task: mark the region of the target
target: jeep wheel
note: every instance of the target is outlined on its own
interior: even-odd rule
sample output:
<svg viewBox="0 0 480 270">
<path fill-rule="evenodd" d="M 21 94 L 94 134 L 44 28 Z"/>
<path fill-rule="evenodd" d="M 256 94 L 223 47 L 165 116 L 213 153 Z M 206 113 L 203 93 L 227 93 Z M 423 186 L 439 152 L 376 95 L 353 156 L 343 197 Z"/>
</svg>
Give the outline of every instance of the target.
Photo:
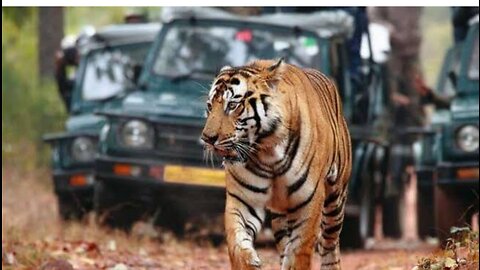
<svg viewBox="0 0 480 270">
<path fill-rule="evenodd" d="M 184 213 L 172 204 L 165 203 L 163 207 L 159 208 L 154 216 L 154 225 L 160 227 L 165 228 L 173 232 L 177 238 L 182 238 L 185 236 L 185 232 L 186 218 Z"/>
<path fill-rule="evenodd" d="M 399 195 L 397 195 L 385 198 L 382 207 L 382 218 L 383 230 L 384 236 L 397 239 L 401 238 L 403 233 L 404 208 L 404 201 L 403 197 L 400 193 Z"/>
<path fill-rule="evenodd" d="M 57 195 L 57 196 L 59 215 L 63 221 L 77 221 L 82 220 L 86 213 L 86 211 L 82 206 L 78 200 L 75 200 L 75 197 L 72 195 L 67 194 L 67 195 L 62 194 L 63 195 Z"/>
<path fill-rule="evenodd" d="M 374 184 L 372 181 L 373 177 L 369 177 L 370 174 L 365 173 L 362 179 L 362 183 L 360 203 L 359 224 L 359 232 L 363 242 L 365 242 L 368 238 L 373 237 L 374 233 L 375 209 L 375 199 Z"/>
<path fill-rule="evenodd" d="M 340 238 L 340 244 L 341 248 L 350 249 L 361 249 L 365 247 L 365 240 L 367 239 L 362 238 L 360 231 L 360 216 L 349 216 L 345 215 L 341 233 Z"/>
<path fill-rule="evenodd" d="M 434 205 L 433 192 L 433 186 L 422 186 L 417 184 L 417 217 L 418 235 L 420 239 L 424 239 L 427 237 L 436 237 L 435 228 Z"/>
<path fill-rule="evenodd" d="M 435 211 L 435 225 L 438 237 L 442 245 L 449 236 L 451 227 L 456 226 L 465 226 L 467 219 L 466 217 L 467 215 L 468 206 L 464 197 L 460 196 L 458 191 L 454 189 L 446 187 L 443 187 L 436 185 L 434 189 Z"/>
<path fill-rule="evenodd" d="M 364 248 L 368 238 L 373 237 L 374 230 L 375 210 L 375 195 L 373 191 L 373 184 L 370 179 L 363 177 L 362 182 L 362 186 L 360 192 L 359 210 L 354 216 L 348 216 L 345 214 L 341 238 L 341 247 L 356 248 Z"/>
<path fill-rule="evenodd" d="M 130 194 L 128 194 L 128 190 L 121 189 L 102 181 L 97 181 L 96 184 L 94 196 L 94 207 L 96 214 L 97 221 L 99 224 L 107 226 L 114 229 L 120 229 L 126 232 L 130 232 L 135 222 L 141 219 L 142 213 L 141 206 L 130 200 Z"/>
</svg>

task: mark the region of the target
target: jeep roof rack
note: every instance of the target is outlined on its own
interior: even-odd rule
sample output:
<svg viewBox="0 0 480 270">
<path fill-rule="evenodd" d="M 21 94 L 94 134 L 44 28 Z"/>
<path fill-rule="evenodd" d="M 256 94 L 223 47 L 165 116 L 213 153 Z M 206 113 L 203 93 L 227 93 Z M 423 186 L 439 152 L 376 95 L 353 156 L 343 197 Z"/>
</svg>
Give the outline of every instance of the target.
<svg viewBox="0 0 480 270">
<path fill-rule="evenodd" d="M 186 19 L 190 18 L 201 19 L 217 19 L 245 21 L 292 27 L 296 27 L 315 32 L 321 37 L 328 38 L 334 36 L 344 36 L 351 37 L 354 30 L 354 18 L 349 14 L 342 10 L 333 10 L 313 12 L 309 14 L 289 13 L 279 13 L 254 16 L 240 16 L 218 8 L 208 7 L 166 7 L 162 9 L 162 21 L 167 23 L 176 19 Z"/>
<path fill-rule="evenodd" d="M 161 23 L 156 22 L 154 23 L 142 23 L 119 24 L 115 24 L 106 26 L 94 31 L 91 35 L 82 38 L 83 41 L 76 43 L 80 53 L 85 53 L 93 49 L 105 46 L 129 43 L 134 42 L 148 42 L 152 41 L 161 29 Z"/>
</svg>

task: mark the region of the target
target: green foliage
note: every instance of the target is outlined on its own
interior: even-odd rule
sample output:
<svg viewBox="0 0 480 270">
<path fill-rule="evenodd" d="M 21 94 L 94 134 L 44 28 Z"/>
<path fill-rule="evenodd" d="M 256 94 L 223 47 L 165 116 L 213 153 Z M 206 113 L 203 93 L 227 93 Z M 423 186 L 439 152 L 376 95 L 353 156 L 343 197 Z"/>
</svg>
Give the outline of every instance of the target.
<svg viewBox="0 0 480 270">
<path fill-rule="evenodd" d="M 152 21 L 158 21 L 161 9 L 160 7 L 67 7 L 65 11 L 65 22 L 66 34 L 76 34 L 82 30 L 85 26 L 89 25 L 96 28 L 110 24 L 123 23 L 125 15 L 132 13 L 145 14 Z"/>
<path fill-rule="evenodd" d="M 48 149 L 41 141 L 41 137 L 44 133 L 61 130 L 66 117 L 66 113 L 52 78 L 43 80 L 39 80 L 37 62 L 37 9 L 13 8 L 3 8 L 2 13 L 2 124 L 2 153 L 3 163 L 8 162 L 28 169 L 48 162 Z M 30 10 L 24 14 L 25 10 Z"/>
<path fill-rule="evenodd" d="M 41 137 L 47 133 L 63 131 L 67 114 L 53 78 L 38 78 L 38 8 L 31 8 L 2 8 L 2 147 L 2 165 L 7 162 L 28 170 L 40 166 L 48 165 L 50 160 L 49 151 L 49 146 L 42 142 Z M 91 25 L 97 28 L 105 25 L 124 22 L 124 15 L 132 12 L 145 14 L 152 20 L 158 20 L 161 8 L 157 7 L 150 8 L 118 7 L 65 7 L 64 13 L 65 34 L 76 34 L 87 25 Z"/>
<path fill-rule="evenodd" d="M 36 12 L 36 8 L 32 7 L 4 7 L 6 8 L 2 8 L 2 13 L 8 20 L 13 22 L 16 26 L 20 27 L 22 26 L 24 22 L 28 21 L 34 14 Z"/>
<path fill-rule="evenodd" d="M 437 80 L 439 74 L 442 66 L 443 58 L 447 50 L 453 43 L 453 37 L 451 17 L 450 11 L 448 7 L 425 7 L 423 10 L 421 30 L 422 32 L 422 39 L 421 54 L 422 66 L 426 81 L 430 86 L 435 87 Z"/>
</svg>

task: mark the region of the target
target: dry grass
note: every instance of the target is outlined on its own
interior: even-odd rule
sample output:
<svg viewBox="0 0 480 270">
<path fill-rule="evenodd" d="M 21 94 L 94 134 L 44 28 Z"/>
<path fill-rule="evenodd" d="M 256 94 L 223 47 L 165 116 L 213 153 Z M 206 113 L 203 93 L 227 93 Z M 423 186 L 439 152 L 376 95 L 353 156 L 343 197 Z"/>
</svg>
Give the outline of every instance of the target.
<svg viewBox="0 0 480 270">
<path fill-rule="evenodd" d="M 119 231 L 108 231 L 97 226 L 91 216 L 82 223 L 62 223 L 57 212 L 57 203 L 52 188 L 45 179 L 52 179 L 47 170 L 32 170 L 28 172 L 22 172 L 12 165 L 2 167 L 2 249 L 3 253 L 2 266 L 5 259 L 13 264 L 6 263 L 5 269 L 35 269 L 50 258 L 66 257 L 72 250 L 82 254 L 82 249 L 93 249 L 113 251 L 118 254 L 144 251 L 153 245 L 156 240 L 141 233 L 128 235 Z"/>
<path fill-rule="evenodd" d="M 439 269 L 458 270 L 471 270 L 478 269 L 479 265 L 479 236 L 478 231 L 473 231 L 468 227 L 458 228 L 454 227 L 451 231 L 451 237 L 447 241 L 445 248 L 434 253 L 429 256 L 421 258 L 414 270 L 435 270 Z"/>
</svg>

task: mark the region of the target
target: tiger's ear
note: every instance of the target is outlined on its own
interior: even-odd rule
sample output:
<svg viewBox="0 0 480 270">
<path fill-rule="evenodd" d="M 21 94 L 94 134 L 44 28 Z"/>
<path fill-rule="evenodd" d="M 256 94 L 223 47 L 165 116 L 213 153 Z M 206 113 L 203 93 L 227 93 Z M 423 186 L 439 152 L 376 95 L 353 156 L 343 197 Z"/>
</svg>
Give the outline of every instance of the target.
<svg viewBox="0 0 480 270">
<path fill-rule="evenodd" d="M 267 68 L 267 69 L 269 72 L 273 72 L 277 71 L 278 68 L 283 64 L 284 60 L 283 56 L 282 58 L 281 58 L 274 64 Z"/>
<path fill-rule="evenodd" d="M 266 81 L 268 85 L 271 89 L 276 89 L 277 86 L 281 79 L 281 77 L 283 70 L 284 63 L 284 59 L 282 56 L 277 62 L 270 66 L 266 69 L 268 73 L 266 77 Z"/>
</svg>

